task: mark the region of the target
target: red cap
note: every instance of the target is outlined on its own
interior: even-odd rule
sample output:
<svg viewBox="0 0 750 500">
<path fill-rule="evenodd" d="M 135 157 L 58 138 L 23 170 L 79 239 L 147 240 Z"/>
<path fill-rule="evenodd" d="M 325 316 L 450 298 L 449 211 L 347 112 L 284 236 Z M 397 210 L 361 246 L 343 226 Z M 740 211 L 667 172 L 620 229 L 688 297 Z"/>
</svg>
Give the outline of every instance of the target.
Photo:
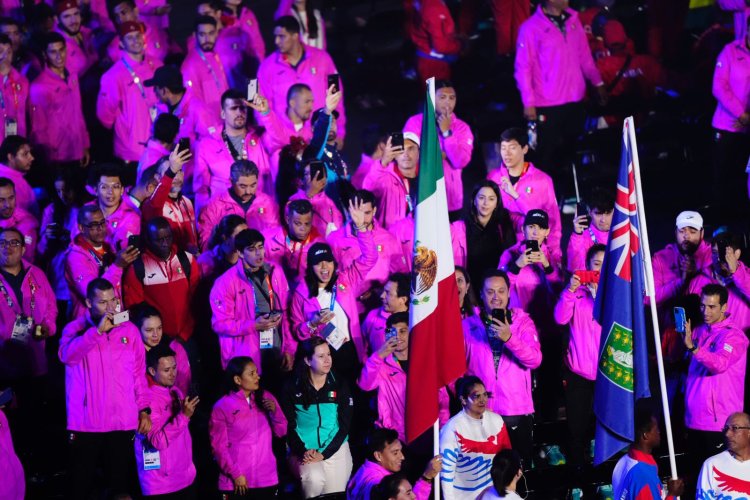
<svg viewBox="0 0 750 500">
<path fill-rule="evenodd" d="M 625 45 L 627 42 L 627 35 L 623 26 L 618 20 L 610 20 L 604 25 L 603 36 L 605 46 L 610 47 L 614 45 Z"/>
<path fill-rule="evenodd" d="M 128 21 L 123 23 L 119 26 L 118 33 L 120 37 L 123 37 L 130 33 L 135 32 L 144 33 L 143 27 L 140 23 L 132 21 Z"/>
<path fill-rule="evenodd" d="M 61 15 L 64 11 L 75 8 L 79 7 L 77 0 L 62 0 L 55 3 L 55 10 L 57 15 Z"/>
</svg>

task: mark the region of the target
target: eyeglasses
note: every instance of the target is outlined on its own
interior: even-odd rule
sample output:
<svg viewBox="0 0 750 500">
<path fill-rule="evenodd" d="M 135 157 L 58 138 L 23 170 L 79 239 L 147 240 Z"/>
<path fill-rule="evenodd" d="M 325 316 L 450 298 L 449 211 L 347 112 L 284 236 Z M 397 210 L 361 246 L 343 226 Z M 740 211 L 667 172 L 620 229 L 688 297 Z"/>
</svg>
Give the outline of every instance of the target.
<svg viewBox="0 0 750 500">
<path fill-rule="evenodd" d="M 5 247 L 16 248 L 23 246 L 23 242 L 19 240 L 15 239 L 13 240 L 0 240 L 0 248 L 7 248 Z"/>
<path fill-rule="evenodd" d="M 734 425 L 730 426 L 724 426 L 722 429 L 722 433 L 726 433 L 730 430 L 734 433 L 738 432 L 740 430 L 750 430 L 750 426 L 741 426 Z"/>
<path fill-rule="evenodd" d="M 490 399 L 494 396 L 492 392 L 485 392 L 483 393 L 477 393 L 469 395 L 468 399 L 472 401 L 472 402 L 477 400 L 480 399 Z"/>
<path fill-rule="evenodd" d="M 102 229 L 107 224 L 106 220 L 104 220 L 97 222 L 93 222 L 86 224 L 84 224 L 84 227 L 91 230 L 96 229 Z"/>
<path fill-rule="evenodd" d="M 121 184 L 108 184 L 100 183 L 98 187 L 102 190 L 107 192 L 111 191 L 122 190 L 122 187 L 123 188 Z"/>
</svg>

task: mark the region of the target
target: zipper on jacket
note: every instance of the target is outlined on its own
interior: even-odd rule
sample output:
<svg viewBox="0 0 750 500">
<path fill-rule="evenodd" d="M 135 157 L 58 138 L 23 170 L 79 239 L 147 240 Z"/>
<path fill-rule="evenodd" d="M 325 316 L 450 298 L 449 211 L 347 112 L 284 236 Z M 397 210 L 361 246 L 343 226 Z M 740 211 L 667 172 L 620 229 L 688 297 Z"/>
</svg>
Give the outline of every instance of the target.
<svg viewBox="0 0 750 500">
<path fill-rule="evenodd" d="M 316 404 L 316 408 L 319 419 L 319 423 L 316 430 L 317 434 L 318 444 L 319 447 L 322 447 L 321 439 L 320 434 L 320 429 L 322 425 L 322 416 L 320 410 L 320 404 L 319 399 Z"/>
</svg>

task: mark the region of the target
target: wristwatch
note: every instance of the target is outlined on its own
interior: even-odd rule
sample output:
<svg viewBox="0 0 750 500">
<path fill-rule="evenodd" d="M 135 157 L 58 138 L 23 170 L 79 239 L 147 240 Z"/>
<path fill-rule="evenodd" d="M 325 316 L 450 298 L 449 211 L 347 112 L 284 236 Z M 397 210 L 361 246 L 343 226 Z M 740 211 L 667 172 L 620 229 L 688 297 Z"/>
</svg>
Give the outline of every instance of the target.
<svg viewBox="0 0 750 500">
<path fill-rule="evenodd" d="M 140 410 L 139 413 L 146 413 L 147 415 L 151 415 L 152 411 L 150 407 L 147 407 Z"/>
<path fill-rule="evenodd" d="M 442 132 L 441 131 L 441 135 L 444 137 L 442 138 L 447 138 L 451 136 L 452 135 L 452 131 L 450 129 Z"/>
</svg>

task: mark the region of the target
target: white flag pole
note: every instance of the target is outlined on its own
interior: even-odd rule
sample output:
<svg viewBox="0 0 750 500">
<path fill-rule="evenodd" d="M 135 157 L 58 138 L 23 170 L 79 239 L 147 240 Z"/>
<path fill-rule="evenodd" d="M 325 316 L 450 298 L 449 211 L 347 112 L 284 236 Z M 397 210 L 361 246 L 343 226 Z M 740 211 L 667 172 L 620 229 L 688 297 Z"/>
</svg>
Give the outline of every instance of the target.
<svg viewBox="0 0 750 500">
<path fill-rule="evenodd" d="M 664 365 L 662 353 L 661 340 L 655 296 L 655 288 L 653 272 L 642 192 L 639 162 L 633 117 L 626 118 L 624 126 L 627 130 L 630 143 L 635 181 L 638 218 L 641 233 L 640 237 L 646 281 L 646 292 L 649 298 L 659 378 L 663 413 L 664 415 L 670 465 L 672 479 L 677 479 L 677 473 L 669 405 L 665 379 Z"/>
</svg>

